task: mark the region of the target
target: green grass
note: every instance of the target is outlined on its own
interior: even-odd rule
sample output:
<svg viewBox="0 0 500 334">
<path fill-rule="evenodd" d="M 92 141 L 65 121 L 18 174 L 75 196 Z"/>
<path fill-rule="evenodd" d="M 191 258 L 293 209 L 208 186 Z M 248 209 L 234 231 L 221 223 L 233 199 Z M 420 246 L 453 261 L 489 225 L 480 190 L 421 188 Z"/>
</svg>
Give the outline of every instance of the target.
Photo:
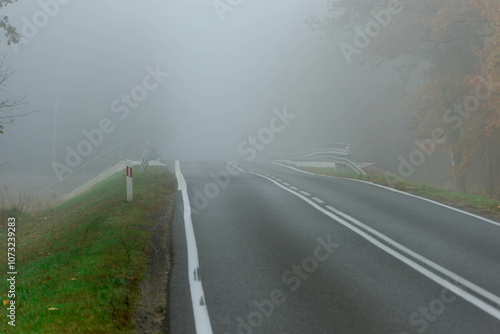
<svg viewBox="0 0 500 334">
<path fill-rule="evenodd" d="M 333 168 L 305 167 L 301 169 L 319 174 L 355 179 L 371 182 L 424 197 L 448 204 L 457 207 L 465 209 L 472 209 L 476 212 L 490 214 L 500 214 L 500 200 L 493 197 L 451 191 L 425 184 L 413 182 L 402 178 L 390 176 L 361 175 L 349 173 L 342 173 L 338 172 Z"/>
<path fill-rule="evenodd" d="M 16 232 L 16 268 L 18 272 L 16 284 L 16 328 L 9 327 L 6 306 L 0 311 L 1 333 L 132 333 L 134 309 L 139 297 L 139 284 L 146 276 L 151 234 L 148 229 L 151 223 L 148 217 L 162 206 L 167 196 L 175 194 L 175 180 L 165 167 L 151 167 L 145 174 L 134 173 L 134 203 L 126 203 L 124 171 L 117 173 L 90 191 L 49 210 L 30 215 L 15 209 L 0 212 L 0 243 L 2 251 L 0 266 L 4 272 L 2 299 L 6 301 L 8 287 L 5 279 L 7 270 L 6 234 L 8 217 L 15 217 L 17 221 Z"/>
</svg>

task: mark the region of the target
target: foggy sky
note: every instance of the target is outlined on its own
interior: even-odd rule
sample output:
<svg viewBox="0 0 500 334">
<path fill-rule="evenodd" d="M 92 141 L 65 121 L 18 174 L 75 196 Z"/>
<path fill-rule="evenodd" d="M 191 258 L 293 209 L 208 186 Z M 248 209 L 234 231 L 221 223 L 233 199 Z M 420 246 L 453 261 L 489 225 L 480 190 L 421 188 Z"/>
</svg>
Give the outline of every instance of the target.
<svg viewBox="0 0 500 334">
<path fill-rule="evenodd" d="M 51 165 L 55 160 L 64 164 L 67 144 L 73 148 L 84 138 L 82 131 L 97 128 L 101 119 L 110 119 L 114 128 L 82 163 L 123 141 L 127 143 L 127 155 L 137 155 L 150 139 L 162 155 L 166 152 L 168 159 L 213 159 L 238 158 L 237 145 L 268 125 L 274 108 L 286 108 L 297 117 L 265 148 L 269 153 L 301 150 L 322 142 L 339 141 L 358 143 L 358 151 L 370 158 L 371 149 L 363 148 L 360 142 L 371 139 L 365 133 L 378 122 L 403 122 L 406 117 L 402 112 L 400 120 L 372 112 L 375 107 L 390 110 L 401 108 L 400 100 L 388 94 L 389 84 L 380 84 L 393 81 L 394 73 L 388 68 L 374 72 L 346 62 L 337 46 L 321 40 L 303 24 L 310 14 L 326 14 L 326 1 L 278 0 L 271 2 L 262 0 L 244 1 L 231 12 L 226 12 L 222 22 L 209 0 L 153 0 L 133 1 L 129 0 L 85 1 L 73 0 L 60 6 L 57 12 L 28 42 L 17 45 L 18 51 L 2 42 L 2 53 L 6 53 L 15 72 L 8 87 L 8 94 L 29 96 L 26 111 L 39 111 L 5 128 L 5 135 L 0 136 L 0 163 L 9 162 L 0 172 L 0 181 L 6 185 L 13 175 L 26 174 L 40 181 L 37 189 L 58 180 Z M 143 83 L 145 75 L 158 68 L 169 75 L 121 120 L 112 103 Z M 21 1 L 5 8 L 4 12 L 21 33 L 26 26 L 26 19 L 33 22 L 33 16 L 43 10 L 38 2 Z M 402 126 L 395 125 L 395 136 L 401 136 Z"/>
</svg>

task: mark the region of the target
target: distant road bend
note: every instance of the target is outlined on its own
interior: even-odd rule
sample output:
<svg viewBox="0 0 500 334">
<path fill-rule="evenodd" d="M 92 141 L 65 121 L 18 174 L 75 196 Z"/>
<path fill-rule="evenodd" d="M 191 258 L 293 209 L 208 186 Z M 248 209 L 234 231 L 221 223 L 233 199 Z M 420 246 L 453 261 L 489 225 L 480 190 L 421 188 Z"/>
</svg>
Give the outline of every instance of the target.
<svg viewBox="0 0 500 334">
<path fill-rule="evenodd" d="M 268 162 L 248 163 L 221 162 L 176 162 L 175 167 L 179 188 L 173 227 L 173 266 L 170 282 L 169 313 L 171 334 L 245 333 L 299 333 L 303 334 L 344 333 L 500 333 L 500 223 L 483 218 L 425 199 L 361 181 L 315 175 Z"/>
</svg>

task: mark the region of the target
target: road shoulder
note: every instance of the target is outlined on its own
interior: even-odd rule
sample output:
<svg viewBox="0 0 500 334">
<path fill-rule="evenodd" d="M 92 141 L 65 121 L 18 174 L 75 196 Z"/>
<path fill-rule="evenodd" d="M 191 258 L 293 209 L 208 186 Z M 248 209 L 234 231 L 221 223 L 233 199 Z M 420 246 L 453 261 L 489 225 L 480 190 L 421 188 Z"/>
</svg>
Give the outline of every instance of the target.
<svg viewBox="0 0 500 334">
<path fill-rule="evenodd" d="M 136 328 L 136 333 L 168 333 L 168 284 L 171 268 L 171 227 L 175 202 L 172 196 L 168 196 L 165 201 L 165 205 L 150 217 L 153 225 L 148 228 L 151 232 L 151 240 L 152 246 L 149 258 L 147 278 L 140 284 L 141 298 L 135 318 Z"/>
</svg>

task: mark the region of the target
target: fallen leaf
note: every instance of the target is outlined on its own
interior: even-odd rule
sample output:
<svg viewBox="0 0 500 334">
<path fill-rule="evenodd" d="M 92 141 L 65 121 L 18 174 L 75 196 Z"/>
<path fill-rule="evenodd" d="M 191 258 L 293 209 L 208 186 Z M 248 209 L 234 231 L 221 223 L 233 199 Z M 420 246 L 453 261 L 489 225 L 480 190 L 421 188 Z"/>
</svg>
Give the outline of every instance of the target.
<svg viewBox="0 0 500 334">
<path fill-rule="evenodd" d="M 58 308 L 49 308 L 49 312 L 50 311 L 60 310 Z"/>
<path fill-rule="evenodd" d="M 9 305 L 9 300 L 3 300 L 3 306 L 7 305 L 8 303 Z"/>
</svg>

